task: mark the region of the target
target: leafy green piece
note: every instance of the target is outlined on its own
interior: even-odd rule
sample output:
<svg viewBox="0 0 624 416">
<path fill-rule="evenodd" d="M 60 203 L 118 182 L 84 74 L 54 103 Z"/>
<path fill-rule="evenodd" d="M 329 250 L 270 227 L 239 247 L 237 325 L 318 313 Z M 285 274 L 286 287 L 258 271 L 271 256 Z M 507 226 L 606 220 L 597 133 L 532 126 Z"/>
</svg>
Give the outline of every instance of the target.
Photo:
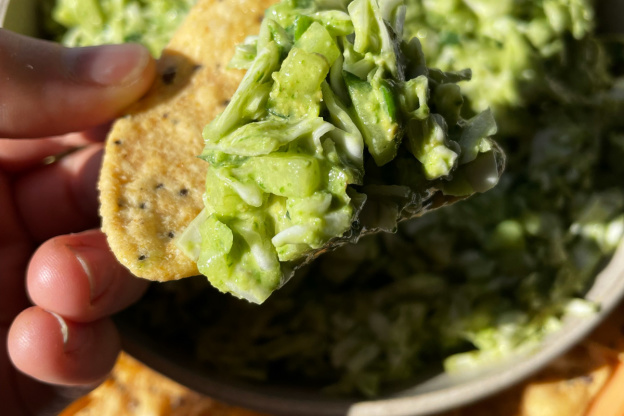
<svg viewBox="0 0 624 416">
<path fill-rule="evenodd" d="M 242 164 L 237 170 L 244 175 L 248 175 L 253 178 L 261 189 L 265 192 L 280 196 L 293 197 L 304 197 L 309 196 L 320 187 L 320 168 L 318 160 L 312 156 L 304 155 L 288 155 L 287 153 L 277 152 L 266 156 L 251 158 Z"/>
<path fill-rule="evenodd" d="M 321 90 L 320 85 L 329 72 L 329 65 L 327 59 L 323 56 L 294 47 L 282 64 L 280 71 L 275 74 L 273 87 L 268 104 L 270 113 L 286 118 L 317 117 L 320 112 Z"/>
<path fill-rule="evenodd" d="M 458 141 L 462 151 L 461 162 L 466 163 L 475 159 L 479 153 L 484 152 L 489 150 L 489 145 L 488 138 L 497 133 L 497 126 L 493 116 L 490 110 L 482 112 L 466 122 L 465 126 Z"/>
<path fill-rule="evenodd" d="M 206 275 L 212 276 L 212 284 L 218 287 L 235 292 L 252 302 L 261 303 L 269 296 L 273 287 L 280 286 L 282 274 L 274 247 L 262 237 L 266 234 L 266 223 L 256 216 L 242 217 L 223 222 L 212 215 L 199 227 L 202 239 L 200 255 L 197 262 L 200 272 Z"/>
<path fill-rule="evenodd" d="M 319 129 L 324 133 L 333 127 L 319 117 L 310 117 L 302 119 L 290 120 L 282 118 L 272 117 L 243 125 L 229 134 L 223 137 L 215 143 L 207 142 L 204 152 L 201 156 L 207 158 L 216 151 L 227 151 L 230 155 L 245 156 L 253 156 L 266 155 L 276 151 L 285 145 L 305 135 L 314 136 Z"/>
<path fill-rule="evenodd" d="M 349 14 L 352 19 L 355 32 L 355 39 L 353 45 L 354 51 L 366 57 L 366 55 L 378 56 L 382 62 L 381 67 L 385 70 L 389 71 L 394 77 L 400 78 L 399 69 L 397 65 L 397 57 L 396 50 L 398 46 L 395 40 L 391 36 L 391 30 L 384 21 L 377 1 L 373 0 L 354 0 L 348 6 Z"/>
<path fill-rule="evenodd" d="M 326 60 L 330 67 L 341 54 L 335 40 L 329 32 L 324 26 L 318 23 L 314 22 L 308 28 L 299 39 L 295 42 L 295 46 L 304 50 L 309 53 L 321 54 Z"/>
<path fill-rule="evenodd" d="M 372 84 L 346 72 L 344 78 L 357 117 L 357 121 L 369 151 L 377 164 L 381 166 L 391 161 L 396 155 L 401 139 L 397 137 L 400 132 L 396 114 L 393 94 L 389 92 L 389 87 L 380 80 Z"/>
<path fill-rule="evenodd" d="M 246 73 L 240 85 L 225 110 L 204 129 L 203 136 L 206 142 L 215 142 L 219 137 L 228 133 L 233 129 L 259 117 L 264 114 L 271 86 L 271 75 L 277 68 L 279 64 L 279 46 L 274 42 L 269 42 L 258 54 L 250 68 Z"/>
<path fill-rule="evenodd" d="M 85 46 L 114 43 L 137 42 L 144 44 L 157 58 L 196 0 L 139 0 L 129 1 L 107 0 L 58 0 L 53 10 L 52 19 L 67 29 L 60 36 L 61 42 L 69 46 Z"/>
<path fill-rule="evenodd" d="M 488 138 L 480 117 L 466 121 L 461 116 L 462 99 L 456 83 L 469 78 L 469 72 L 446 73 L 427 69 L 418 40 L 405 43 L 401 35 L 405 13 L 402 1 L 379 3 L 375 0 L 361 0 L 333 2 L 286 0 L 267 9 L 258 37 L 250 37 L 238 48 L 231 66 L 249 69 L 225 111 L 204 129 L 205 147 L 200 157 L 210 163 L 206 184 L 204 220 L 208 214 L 214 227 L 228 226 L 234 237 L 233 249 L 216 260 L 205 261 L 200 269 L 218 289 L 260 304 L 291 277 L 294 271 L 329 249 L 352 242 L 369 233 L 396 230 L 397 223 L 494 186 L 504 167 L 503 153 Z M 185 253 L 196 252 L 198 233 L 189 231 L 178 243 Z M 190 227 L 203 229 L 195 220 Z M 254 233 L 240 231 L 254 226 Z M 471 153 L 461 160 L 462 151 Z M 405 80 L 405 73 L 416 77 Z M 277 263 L 265 259 L 277 257 Z"/>
<path fill-rule="evenodd" d="M 231 60 L 228 65 L 229 68 L 240 69 L 249 69 L 254 61 L 257 55 L 258 43 L 258 38 L 255 36 L 251 36 L 246 38 L 244 43 L 237 45 L 234 56 Z"/>
</svg>

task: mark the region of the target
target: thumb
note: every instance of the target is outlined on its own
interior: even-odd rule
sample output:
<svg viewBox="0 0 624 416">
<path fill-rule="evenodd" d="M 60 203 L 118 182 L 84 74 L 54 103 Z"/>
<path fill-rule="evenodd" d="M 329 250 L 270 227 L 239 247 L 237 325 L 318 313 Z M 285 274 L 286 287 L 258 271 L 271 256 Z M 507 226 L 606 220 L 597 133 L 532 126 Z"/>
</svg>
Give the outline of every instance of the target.
<svg viewBox="0 0 624 416">
<path fill-rule="evenodd" d="M 132 44 L 77 48 L 66 48 L 54 43 L 30 38 L 0 29 L 0 137 L 40 137 L 84 130 L 115 118 L 123 109 L 142 96 L 150 86 L 155 75 L 155 64 L 147 49 L 139 45 Z"/>
</svg>

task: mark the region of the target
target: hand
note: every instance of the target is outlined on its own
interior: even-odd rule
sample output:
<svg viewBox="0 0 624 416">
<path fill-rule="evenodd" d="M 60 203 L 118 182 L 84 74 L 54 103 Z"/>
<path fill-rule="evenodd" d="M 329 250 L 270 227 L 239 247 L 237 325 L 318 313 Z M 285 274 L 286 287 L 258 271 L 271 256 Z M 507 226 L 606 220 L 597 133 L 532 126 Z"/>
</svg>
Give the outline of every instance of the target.
<svg viewBox="0 0 624 416">
<path fill-rule="evenodd" d="M 109 250 L 104 235 L 98 230 L 83 231 L 98 226 L 96 182 L 102 155 L 102 140 L 107 128 L 102 126 L 147 91 L 155 75 L 155 65 L 147 50 L 137 45 L 69 49 L 50 43 L 16 35 L 0 28 L 0 136 L 12 139 L 0 139 L 0 340 L 0 413 L 8 415 L 55 413 L 76 395 L 102 381 L 113 366 L 120 349 L 119 338 L 109 316 L 137 300 L 145 290 L 146 283 L 130 275 L 115 259 Z M 50 156 L 66 154 L 51 164 Z"/>
</svg>

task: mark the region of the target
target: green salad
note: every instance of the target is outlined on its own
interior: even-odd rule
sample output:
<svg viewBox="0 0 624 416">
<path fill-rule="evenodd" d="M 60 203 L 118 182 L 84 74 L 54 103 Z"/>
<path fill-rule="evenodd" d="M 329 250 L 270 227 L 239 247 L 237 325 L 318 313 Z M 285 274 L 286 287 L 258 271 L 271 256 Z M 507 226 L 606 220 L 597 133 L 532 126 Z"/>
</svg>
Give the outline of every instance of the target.
<svg viewBox="0 0 624 416">
<path fill-rule="evenodd" d="M 534 0 L 512 1 L 460 0 L 407 0 L 403 39 L 419 38 L 428 66 L 458 74 L 468 66 L 475 72 L 472 82 L 461 82 L 464 104 L 457 115 L 469 120 L 480 114 L 492 114 L 501 128 L 495 137 L 508 154 L 506 172 L 493 190 L 399 225 L 395 234 L 376 234 L 327 254 L 297 273 L 291 282 L 260 306 L 217 294 L 204 278 L 152 286 L 142 302 L 124 313 L 123 319 L 142 328 L 156 340 L 182 348 L 206 368 L 255 380 L 307 380 L 334 394 L 376 396 L 390 386 L 413 379 L 438 365 L 455 372 L 492 363 L 536 346 L 544 336 L 560 328 L 563 314 L 589 315 L 600 307 L 582 299 L 599 270 L 605 265 L 624 236 L 624 58 L 624 40 L 615 36 L 599 36 L 594 33 L 595 19 L 591 3 L 581 0 Z M 247 65 L 250 48 L 248 44 L 240 46 L 234 65 Z M 334 95 L 346 101 L 349 89 Z M 429 70 L 429 79 L 443 71 Z"/>
<path fill-rule="evenodd" d="M 247 71 L 225 110 L 204 128 L 205 149 L 199 157 L 208 163 L 203 210 L 177 241 L 178 247 L 193 261 L 215 288 L 255 303 L 262 303 L 293 276 L 294 271 L 323 252 L 340 245 L 357 242 L 360 236 L 371 232 L 395 230 L 397 222 L 495 186 L 502 171 L 505 158 L 489 137 L 498 130 L 491 112 L 486 110 L 467 119 L 461 115 L 463 99 L 458 83 L 470 80 L 471 70 L 448 72 L 428 68 L 417 37 L 403 38 L 406 7 L 402 1 L 350 0 L 284 0 L 267 9 L 259 33 L 239 45 L 229 66 Z M 66 25 L 81 23 L 64 34 L 65 42 L 91 43 L 105 41 L 96 34 L 114 34 L 120 40 L 126 40 L 141 28 L 130 29 L 118 13 L 167 31 L 172 20 L 159 21 L 154 13 L 179 9 L 182 3 L 80 2 L 61 1 L 53 16 Z M 140 40 L 153 47 L 158 39 L 148 33 Z"/>
<path fill-rule="evenodd" d="M 434 205 L 434 198 L 452 199 L 486 191 L 497 183 L 504 159 L 489 137 L 498 130 L 489 110 L 465 120 L 461 114 L 463 99 L 457 82 L 470 80 L 470 71 L 446 72 L 428 69 L 418 38 L 402 38 L 405 8 L 401 1 L 378 4 L 376 0 L 341 0 L 328 4 L 313 0 L 285 0 L 267 9 L 259 33 L 238 47 L 230 66 L 248 70 L 226 109 L 204 129 L 205 148 L 200 157 L 209 163 L 204 199 L 205 208 L 178 241 L 178 246 L 197 263 L 198 269 L 217 289 L 259 304 L 291 278 L 293 271 L 333 245 L 357 242 L 359 236 L 380 228 L 395 229 L 397 221 L 424 213 Z M 380 203 L 391 206 L 369 222 L 366 214 Z"/>
<path fill-rule="evenodd" d="M 68 46 L 86 46 L 110 43 L 116 44 L 128 42 L 138 42 L 143 44 L 151 51 L 154 56 L 159 56 L 161 52 L 196 0 L 56 0 L 45 0 L 44 7 L 51 8 L 52 19 L 47 22 L 46 27 L 57 36 L 62 43 Z"/>
</svg>

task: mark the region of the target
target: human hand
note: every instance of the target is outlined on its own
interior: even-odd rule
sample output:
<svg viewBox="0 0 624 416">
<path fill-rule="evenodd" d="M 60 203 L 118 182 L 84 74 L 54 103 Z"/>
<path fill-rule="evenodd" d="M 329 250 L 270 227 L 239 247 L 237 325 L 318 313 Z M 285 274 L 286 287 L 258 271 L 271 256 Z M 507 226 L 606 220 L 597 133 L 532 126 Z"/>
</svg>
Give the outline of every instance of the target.
<svg viewBox="0 0 624 416">
<path fill-rule="evenodd" d="M 96 182 L 99 170 L 106 127 L 101 126 L 146 92 L 155 76 L 155 65 L 147 50 L 136 45 L 67 49 L 51 43 L 16 35 L 0 28 L 0 136 L 12 139 L 0 139 L 0 339 L 4 341 L 0 347 L 0 413 L 10 415 L 56 413 L 70 400 L 103 380 L 112 367 L 120 350 L 119 337 L 109 317 L 138 299 L 146 289 L 146 282 L 135 278 L 117 262 L 108 248 L 104 235 L 98 230 L 83 231 L 98 226 Z M 60 154 L 66 155 L 53 163 L 49 158 Z"/>
</svg>

